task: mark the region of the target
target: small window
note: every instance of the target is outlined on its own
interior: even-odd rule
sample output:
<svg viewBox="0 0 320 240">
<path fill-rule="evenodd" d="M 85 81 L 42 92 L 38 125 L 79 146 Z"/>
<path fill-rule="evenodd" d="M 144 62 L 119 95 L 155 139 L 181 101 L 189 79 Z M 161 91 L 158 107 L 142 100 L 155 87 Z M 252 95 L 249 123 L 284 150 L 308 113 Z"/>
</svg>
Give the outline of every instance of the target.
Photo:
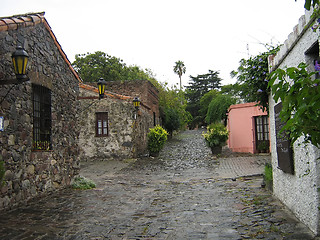
<svg viewBox="0 0 320 240">
<path fill-rule="evenodd" d="M 37 85 L 32 85 L 33 95 L 32 97 L 33 101 L 33 150 L 52 150 L 51 135 L 51 127 L 52 123 L 51 112 L 51 93 L 50 89 Z"/>
<path fill-rule="evenodd" d="M 108 113 L 106 112 L 98 112 L 100 113 L 96 113 L 96 136 L 99 137 L 103 137 L 108 136 Z"/>
</svg>

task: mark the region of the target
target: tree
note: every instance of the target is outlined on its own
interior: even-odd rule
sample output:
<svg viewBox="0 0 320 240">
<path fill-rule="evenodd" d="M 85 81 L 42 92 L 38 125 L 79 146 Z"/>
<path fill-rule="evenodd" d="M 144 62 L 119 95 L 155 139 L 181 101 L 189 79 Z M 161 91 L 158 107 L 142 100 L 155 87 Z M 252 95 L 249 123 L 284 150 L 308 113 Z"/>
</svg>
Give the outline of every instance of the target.
<svg viewBox="0 0 320 240">
<path fill-rule="evenodd" d="M 269 79 L 268 62 L 268 56 L 276 54 L 280 47 L 274 47 L 265 45 L 270 49 L 268 51 L 248 59 L 240 59 L 240 65 L 237 70 L 231 72 L 231 77 L 237 77 L 237 82 L 240 86 L 241 96 L 246 102 L 257 102 L 259 106 L 261 106 L 262 110 L 268 110 L 268 98 L 270 91 L 268 84 Z"/>
<path fill-rule="evenodd" d="M 175 85 L 170 88 L 167 85 L 167 83 L 164 83 L 158 87 L 159 93 L 159 102 L 160 116 L 164 125 L 168 125 L 170 120 L 176 122 L 172 125 L 176 126 L 171 130 L 177 130 L 187 125 L 190 120 L 190 114 L 186 110 L 186 102 L 183 91 L 179 90 L 176 85 Z M 170 131 L 171 126 L 167 126 L 167 130 Z M 177 126 L 177 122 L 179 122 L 179 126 Z"/>
<path fill-rule="evenodd" d="M 186 72 L 186 68 L 184 64 L 184 62 L 183 62 L 179 60 L 180 61 L 175 62 L 175 65 L 173 70 L 175 74 L 176 73 L 179 77 L 180 81 L 180 91 L 182 88 L 182 82 L 181 78 L 184 73 Z"/>
<path fill-rule="evenodd" d="M 200 105 L 199 114 L 203 120 L 206 116 L 207 115 L 208 109 L 210 103 L 219 93 L 219 91 L 215 89 L 214 89 L 203 95 L 200 100 Z"/>
<path fill-rule="evenodd" d="M 185 94 L 187 101 L 187 105 L 186 110 L 192 114 L 193 120 L 191 128 L 192 128 L 199 124 L 204 124 L 204 120 L 205 116 L 201 116 L 199 112 L 201 108 L 200 101 L 200 100 L 204 95 L 210 91 L 215 89 L 219 89 L 220 87 L 221 78 L 219 77 L 219 73 L 220 72 L 216 71 L 209 70 L 209 73 L 205 74 L 199 75 L 196 77 L 190 76 L 190 79 L 189 84 L 186 88 Z"/>
<path fill-rule="evenodd" d="M 228 109 L 231 105 L 236 103 L 236 100 L 232 97 L 231 96 L 219 93 L 215 98 L 213 98 L 208 107 L 208 109 L 207 114 L 205 119 L 208 124 L 222 122 L 220 121 L 224 121 L 225 126 L 226 125 L 227 117 L 226 112 L 227 114 Z"/>
<path fill-rule="evenodd" d="M 163 124 L 165 129 L 170 133 L 171 138 L 174 130 L 178 130 L 180 127 L 180 115 L 177 109 L 173 108 L 167 108 L 165 111 L 165 116 Z"/>
<path fill-rule="evenodd" d="M 82 80 L 86 82 L 96 82 L 100 77 L 107 81 L 113 81 L 136 80 L 147 80 L 154 81 L 154 77 L 149 69 L 143 70 L 139 67 L 134 65 L 132 66 L 128 66 L 124 63 L 122 59 L 115 57 L 109 55 L 100 51 L 93 53 L 81 54 L 77 54 L 75 58 L 76 58 L 72 65 L 79 74 Z"/>
</svg>

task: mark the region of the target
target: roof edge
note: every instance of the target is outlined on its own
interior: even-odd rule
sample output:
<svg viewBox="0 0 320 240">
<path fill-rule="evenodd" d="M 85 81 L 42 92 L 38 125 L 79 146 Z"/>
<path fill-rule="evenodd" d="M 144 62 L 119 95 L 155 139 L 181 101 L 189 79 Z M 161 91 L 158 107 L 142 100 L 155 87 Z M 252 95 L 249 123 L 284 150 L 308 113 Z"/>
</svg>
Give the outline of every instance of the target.
<svg viewBox="0 0 320 240">
<path fill-rule="evenodd" d="M 233 109 L 243 108 L 252 107 L 258 107 L 257 104 L 259 103 L 255 102 L 252 102 L 248 103 L 244 103 L 231 105 L 228 110 L 229 111 Z"/>
<path fill-rule="evenodd" d="M 75 77 L 79 82 L 79 83 L 83 83 L 80 77 L 76 71 L 74 69 L 71 64 L 71 63 L 62 48 L 51 28 L 48 22 L 44 17 L 45 13 L 44 11 L 42 12 L 34 13 L 30 13 L 15 15 L 8 17 L 0 17 L 0 32 L 5 31 L 12 30 L 16 30 L 21 27 L 25 27 L 34 26 L 38 24 L 43 23 L 45 27 L 49 33 L 62 57 Z"/>
</svg>

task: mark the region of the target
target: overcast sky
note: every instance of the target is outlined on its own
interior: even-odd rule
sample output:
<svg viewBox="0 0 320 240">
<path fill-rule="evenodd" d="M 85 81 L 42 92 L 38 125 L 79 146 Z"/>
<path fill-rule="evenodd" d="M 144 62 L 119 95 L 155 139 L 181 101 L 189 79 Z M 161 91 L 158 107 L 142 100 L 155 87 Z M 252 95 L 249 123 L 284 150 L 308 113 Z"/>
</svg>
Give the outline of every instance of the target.
<svg viewBox="0 0 320 240">
<path fill-rule="evenodd" d="M 176 61 L 180 60 L 184 62 L 186 67 L 186 73 L 182 78 L 184 86 L 188 83 L 190 75 L 195 76 L 206 73 L 210 70 L 219 71 L 224 84 L 234 83 L 235 79 L 230 79 L 230 72 L 237 69 L 240 60 L 251 55 L 256 55 L 267 50 L 262 43 L 283 44 L 300 18 L 304 13 L 304 0 L 249 0 L 192 0 L 90 0 L 1 0 L 0 16 L 9 16 L 33 12 L 46 12 L 45 17 L 70 61 L 74 62 L 75 54 L 82 53 L 101 51 L 122 59 L 129 65 L 133 64 L 152 70 L 158 80 L 162 82 L 167 82 L 171 85 L 179 82 L 178 76 L 173 73 L 173 67 Z"/>
</svg>

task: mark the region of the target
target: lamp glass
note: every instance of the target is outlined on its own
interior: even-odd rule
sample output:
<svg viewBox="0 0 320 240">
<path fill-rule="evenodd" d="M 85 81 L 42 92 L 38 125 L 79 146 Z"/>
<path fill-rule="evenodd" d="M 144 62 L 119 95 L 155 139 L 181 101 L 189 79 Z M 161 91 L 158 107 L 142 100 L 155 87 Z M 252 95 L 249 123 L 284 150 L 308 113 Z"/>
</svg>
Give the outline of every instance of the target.
<svg viewBox="0 0 320 240">
<path fill-rule="evenodd" d="M 12 55 L 12 59 L 15 75 L 16 73 L 17 78 L 25 78 L 26 76 L 26 70 L 28 62 L 28 59 L 29 57 L 26 51 L 20 46 L 18 46 L 16 50 Z"/>
<path fill-rule="evenodd" d="M 99 95 L 100 98 L 103 98 L 104 97 L 105 89 L 106 81 L 102 78 L 100 78 L 97 83 L 98 87 Z"/>
<path fill-rule="evenodd" d="M 141 102 L 139 98 L 137 97 L 135 97 L 133 101 L 134 106 L 137 108 L 140 106 L 140 102 Z"/>
</svg>

